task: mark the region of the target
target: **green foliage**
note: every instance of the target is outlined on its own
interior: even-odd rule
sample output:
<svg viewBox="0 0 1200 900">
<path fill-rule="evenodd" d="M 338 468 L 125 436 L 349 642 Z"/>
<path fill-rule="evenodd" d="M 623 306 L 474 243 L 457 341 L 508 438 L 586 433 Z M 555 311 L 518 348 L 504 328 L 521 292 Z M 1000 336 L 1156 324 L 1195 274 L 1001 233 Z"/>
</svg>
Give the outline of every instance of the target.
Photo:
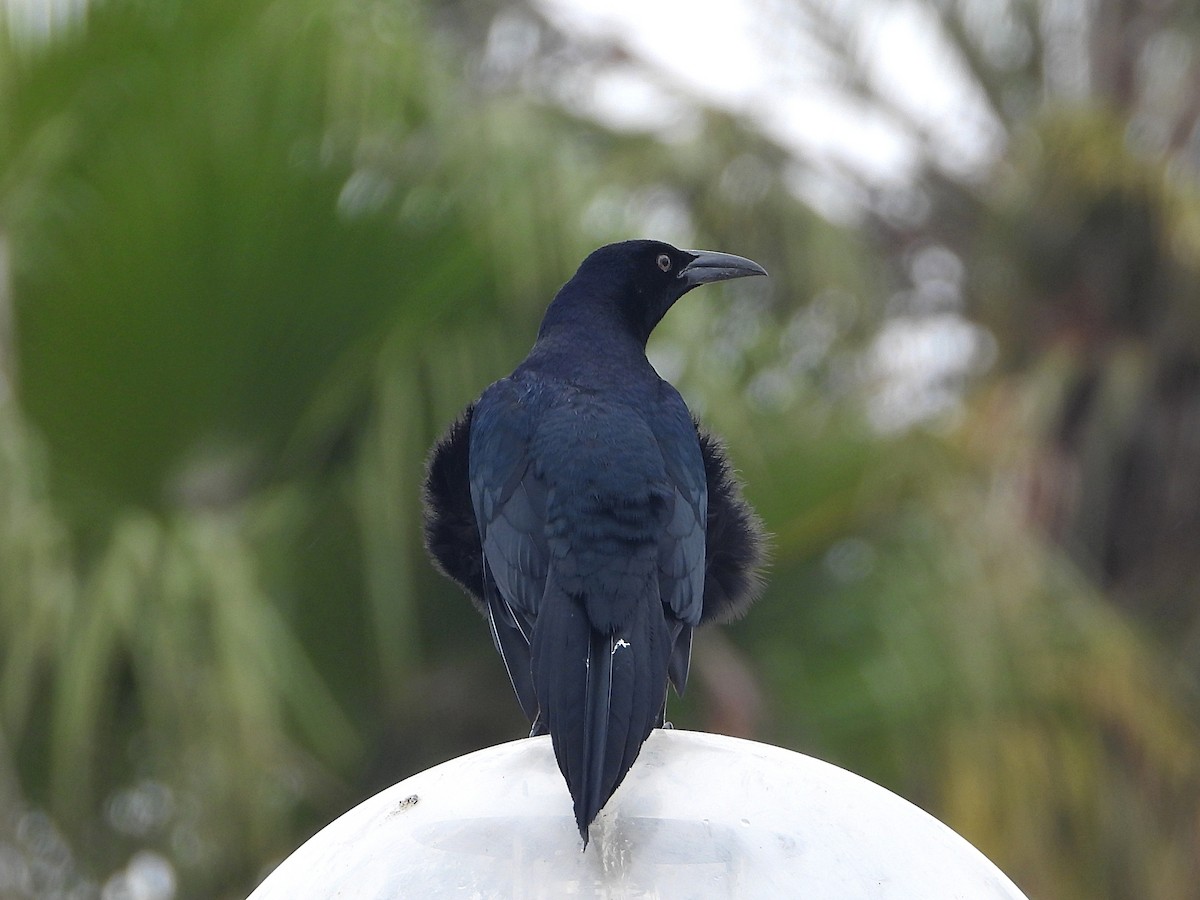
<svg viewBox="0 0 1200 900">
<path fill-rule="evenodd" d="M 1011 164 L 972 199 L 983 225 L 965 232 L 973 297 L 1010 363 L 939 429 L 880 435 L 863 414 L 872 386 L 862 372 L 898 268 L 870 232 L 824 222 L 788 191 L 789 157 L 731 117 L 702 112 L 696 140 L 675 144 L 611 132 L 518 95 L 479 91 L 443 38 L 410 4 L 105 2 L 43 45 L 7 36 L 0 60 L 0 236 L 9 266 L 0 299 L 14 318 L 0 367 L 0 838 L 31 862 L 17 896 L 97 888 L 148 849 L 170 861 L 181 897 L 242 896 L 264 868 L 365 793 L 457 753 L 523 733 L 478 615 L 427 563 L 420 545 L 420 478 L 428 446 L 464 404 L 524 355 L 547 299 L 592 245 L 639 231 L 665 207 L 677 240 L 745 253 L 767 264 L 772 280 L 689 296 L 655 334 L 651 356 L 728 445 L 774 538 L 768 591 L 748 620 L 698 642 L 692 693 L 671 714 L 677 725 L 733 728 L 837 760 L 926 805 L 1009 868 L 1033 896 L 1183 896 L 1194 884 L 1200 771 L 1195 701 L 1151 643 L 1102 599 L 1097 583 L 1030 525 L 1037 441 L 1069 390 L 1077 360 L 1030 342 L 1026 313 L 1079 261 L 1073 239 L 1117 197 L 1170 226 L 1155 246 L 1190 247 L 1190 191 L 1129 158 L 1105 116 L 1049 116 L 1014 144 Z M 1102 379 L 1117 411 L 1129 409 L 1155 350 L 1138 345 Z M 1092 420 L 1099 445 L 1129 419 Z"/>
</svg>

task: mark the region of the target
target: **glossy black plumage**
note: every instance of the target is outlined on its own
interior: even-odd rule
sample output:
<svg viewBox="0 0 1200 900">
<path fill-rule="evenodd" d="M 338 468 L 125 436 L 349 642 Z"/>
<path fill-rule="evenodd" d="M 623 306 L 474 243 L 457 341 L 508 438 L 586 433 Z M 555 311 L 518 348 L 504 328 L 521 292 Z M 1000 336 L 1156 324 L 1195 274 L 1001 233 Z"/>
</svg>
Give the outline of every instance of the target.
<svg viewBox="0 0 1200 900">
<path fill-rule="evenodd" d="M 431 454 L 425 489 L 427 547 L 440 568 L 465 589 L 487 618 L 513 688 L 535 734 L 548 732 L 574 804 L 576 821 L 586 843 L 588 827 L 630 768 L 651 729 L 662 722 L 668 679 L 681 694 L 687 682 L 692 628 L 707 621 L 725 621 L 743 613 L 757 592 L 762 533 L 717 442 L 700 430 L 677 391 L 659 377 L 644 355 L 649 332 L 678 298 L 701 283 L 765 273 L 756 263 L 726 254 L 679 250 L 661 242 L 633 241 L 602 247 L 588 257 L 550 305 L 531 353 L 511 375 L 490 386 L 450 428 Z"/>
</svg>

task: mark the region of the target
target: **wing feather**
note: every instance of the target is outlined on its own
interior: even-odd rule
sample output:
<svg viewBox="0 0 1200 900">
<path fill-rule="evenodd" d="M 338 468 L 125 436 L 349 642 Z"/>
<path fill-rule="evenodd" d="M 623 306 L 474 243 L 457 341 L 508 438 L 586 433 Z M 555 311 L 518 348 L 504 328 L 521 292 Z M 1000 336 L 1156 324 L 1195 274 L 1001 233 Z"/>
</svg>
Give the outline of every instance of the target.
<svg viewBox="0 0 1200 900">
<path fill-rule="evenodd" d="M 500 653 L 523 711 L 536 730 L 539 710 L 531 672 L 531 647 L 534 625 L 545 588 L 549 557 L 545 534 L 546 485 L 536 473 L 530 458 L 531 416 L 511 378 L 491 386 L 477 402 L 470 427 L 469 485 L 485 570 L 483 582 L 484 602 L 496 648 Z"/>
</svg>

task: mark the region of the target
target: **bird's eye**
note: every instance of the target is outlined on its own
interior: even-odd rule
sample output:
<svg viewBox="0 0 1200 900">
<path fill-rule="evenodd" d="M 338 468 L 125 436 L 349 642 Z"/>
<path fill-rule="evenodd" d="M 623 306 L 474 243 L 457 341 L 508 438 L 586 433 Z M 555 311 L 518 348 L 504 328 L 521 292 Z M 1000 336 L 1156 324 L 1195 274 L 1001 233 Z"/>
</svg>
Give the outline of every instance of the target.
<svg viewBox="0 0 1200 900">
<path fill-rule="evenodd" d="M 660 254 L 657 258 L 657 266 L 664 272 L 670 271 L 672 264 L 671 258 L 666 254 Z"/>
</svg>

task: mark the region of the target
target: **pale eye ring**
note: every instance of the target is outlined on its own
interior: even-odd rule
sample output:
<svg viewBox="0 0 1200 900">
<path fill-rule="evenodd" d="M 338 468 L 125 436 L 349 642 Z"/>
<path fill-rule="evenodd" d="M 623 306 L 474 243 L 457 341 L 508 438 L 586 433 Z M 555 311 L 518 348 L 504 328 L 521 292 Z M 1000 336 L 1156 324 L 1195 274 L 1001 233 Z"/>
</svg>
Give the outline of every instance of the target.
<svg viewBox="0 0 1200 900">
<path fill-rule="evenodd" d="M 658 255 L 656 262 L 659 268 L 664 272 L 670 271 L 672 264 L 671 258 L 666 253 Z"/>
</svg>

